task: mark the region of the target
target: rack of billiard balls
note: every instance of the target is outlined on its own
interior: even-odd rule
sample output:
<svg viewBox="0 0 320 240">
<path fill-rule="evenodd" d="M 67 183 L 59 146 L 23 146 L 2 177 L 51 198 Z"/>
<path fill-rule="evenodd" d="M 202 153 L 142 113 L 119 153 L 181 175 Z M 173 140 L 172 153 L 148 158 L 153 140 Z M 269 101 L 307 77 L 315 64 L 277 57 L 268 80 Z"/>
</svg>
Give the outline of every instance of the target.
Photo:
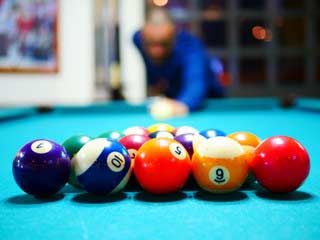
<svg viewBox="0 0 320 240">
<path fill-rule="evenodd" d="M 153 194 L 169 194 L 181 190 L 190 176 L 194 178 L 200 188 L 215 194 L 229 193 L 235 191 L 245 184 L 249 185 L 257 180 L 266 190 L 275 193 L 287 193 L 295 190 L 300 187 L 309 174 L 310 162 L 306 149 L 297 141 L 291 137 L 281 136 L 275 136 L 262 141 L 254 134 L 247 132 L 237 132 L 227 135 L 223 132 L 215 129 L 199 131 L 192 127 L 184 126 L 176 128 L 164 123 L 158 123 L 147 128 L 141 127 L 131 127 L 122 132 L 108 131 L 95 138 L 81 134 L 72 136 L 65 140 L 61 145 L 53 141 L 45 139 L 37 139 L 26 144 L 17 153 L 13 162 L 13 175 L 20 188 L 27 193 L 39 197 L 47 197 L 55 194 L 68 182 L 72 185 L 95 195 L 104 195 L 113 194 L 124 189 L 130 178 L 135 178 L 144 190 Z"/>
</svg>

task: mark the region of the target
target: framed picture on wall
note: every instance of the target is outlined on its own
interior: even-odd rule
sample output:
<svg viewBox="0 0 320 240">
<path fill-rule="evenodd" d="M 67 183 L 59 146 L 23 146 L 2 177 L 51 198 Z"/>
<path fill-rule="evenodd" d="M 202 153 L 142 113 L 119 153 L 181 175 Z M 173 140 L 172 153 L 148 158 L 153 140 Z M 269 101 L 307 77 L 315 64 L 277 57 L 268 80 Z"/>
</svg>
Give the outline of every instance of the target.
<svg viewBox="0 0 320 240">
<path fill-rule="evenodd" d="M 27 72 L 36 73 L 54 73 L 58 72 L 58 46 L 57 37 L 58 31 L 57 27 L 58 11 L 58 0 L 0 0 L 0 72 L 13 73 L 19 72 L 23 73 Z"/>
</svg>

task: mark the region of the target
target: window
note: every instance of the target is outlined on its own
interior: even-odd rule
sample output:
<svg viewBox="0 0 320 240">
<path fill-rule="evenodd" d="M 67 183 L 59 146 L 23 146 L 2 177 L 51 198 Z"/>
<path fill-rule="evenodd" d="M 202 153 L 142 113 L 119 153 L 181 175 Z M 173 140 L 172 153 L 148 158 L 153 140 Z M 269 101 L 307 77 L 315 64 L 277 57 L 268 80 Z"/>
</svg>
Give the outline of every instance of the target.
<svg viewBox="0 0 320 240">
<path fill-rule="evenodd" d="M 316 67 L 316 72 L 315 77 L 318 84 L 320 84 L 320 57 L 317 58 Z"/>
<path fill-rule="evenodd" d="M 200 8 L 204 11 L 211 10 L 217 10 L 226 9 L 228 1 L 226 0 L 201 0 L 199 4 L 200 4 Z"/>
<path fill-rule="evenodd" d="M 169 0 L 169 7 L 176 19 L 180 19 L 179 24 L 185 29 L 189 29 L 198 35 L 206 45 L 209 53 L 222 61 L 228 78 L 232 76 L 231 93 L 237 96 L 247 96 L 247 85 L 254 86 L 256 91 L 252 91 L 252 95 L 266 94 L 266 92 L 291 91 L 293 86 L 298 85 L 301 93 L 308 96 L 308 92 L 316 83 L 319 88 L 320 80 L 320 10 L 320 0 L 179 0 Z M 309 22 L 313 25 L 308 26 Z"/>
<path fill-rule="evenodd" d="M 241 58 L 239 64 L 240 68 L 239 73 L 239 79 L 241 84 L 246 84 L 257 85 L 265 83 L 266 81 L 267 76 L 266 71 L 266 60 L 262 58 Z"/>
<path fill-rule="evenodd" d="M 239 8 L 246 9 L 254 9 L 259 10 L 263 9 L 266 5 L 266 1 L 264 0 L 239 0 L 238 2 L 237 0 Z"/>
<path fill-rule="evenodd" d="M 265 46 L 268 41 L 267 42 L 268 29 L 265 20 L 259 19 L 248 19 L 240 18 L 239 21 L 240 27 L 239 25 L 239 30 L 240 42 L 242 46 L 247 47 L 261 47 Z"/>
<path fill-rule="evenodd" d="M 297 17 L 279 17 L 278 22 L 278 26 L 277 33 L 278 31 L 279 42 L 282 47 L 304 47 L 305 39 L 305 33 L 306 29 L 305 22 L 305 18 Z"/>
<path fill-rule="evenodd" d="M 288 56 L 279 58 L 278 63 L 278 79 L 280 84 L 288 85 L 297 84 L 301 84 L 304 82 L 305 74 L 305 59 L 302 57 L 286 57 Z"/>
<path fill-rule="evenodd" d="M 280 1 L 279 1 L 281 6 L 283 9 L 292 10 L 301 10 L 305 8 L 305 1 L 303 0 L 282 0 Z"/>
<path fill-rule="evenodd" d="M 316 23 L 316 34 L 315 32 L 316 36 L 316 44 L 319 50 L 320 46 L 320 17 L 318 17 Z"/>
<path fill-rule="evenodd" d="M 227 37 L 226 22 L 224 21 L 203 21 L 201 25 L 202 38 L 205 44 L 210 47 L 225 47 L 227 44 Z"/>
</svg>

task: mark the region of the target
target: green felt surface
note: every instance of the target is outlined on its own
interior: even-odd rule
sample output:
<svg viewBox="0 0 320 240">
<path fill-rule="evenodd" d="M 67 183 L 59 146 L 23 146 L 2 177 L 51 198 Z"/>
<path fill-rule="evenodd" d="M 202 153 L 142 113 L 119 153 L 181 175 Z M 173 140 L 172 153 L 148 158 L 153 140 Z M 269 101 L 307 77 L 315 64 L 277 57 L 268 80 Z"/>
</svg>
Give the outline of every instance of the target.
<svg viewBox="0 0 320 240">
<path fill-rule="evenodd" d="M 316 111 L 320 112 L 320 101 L 319 99 L 309 98 L 299 98 L 297 102 L 297 107 L 301 109 L 312 111 Z"/>
<path fill-rule="evenodd" d="M 32 115 L 37 113 L 37 112 L 36 108 L 32 107 L 17 107 L 11 108 L 5 107 L 7 108 L 0 108 L 0 121 L 9 120 L 24 117 Z"/>
<path fill-rule="evenodd" d="M 233 194 L 220 196 L 207 194 L 194 189 L 163 197 L 154 197 L 142 192 L 126 192 L 107 198 L 97 199 L 68 185 L 54 198 L 45 201 L 36 199 L 23 193 L 14 182 L 11 169 L 12 160 L 20 147 L 30 140 L 38 138 L 48 138 L 61 143 L 70 136 L 76 133 L 84 133 L 94 137 L 108 130 L 120 130 L 136 125 L 148 126 L 157 122 L 145 113 L 145 106 L 130 106 L 122 102 L 83 108 L 61 107 L 50 113 L 38 115 L 33 114 L 25 118 L 11 119 L 0 122 L 1 143 L 0 162 L 0 239 L 167 239 L 320 239 L 320 203 L 319 199 L 320 157 L 320 147 L 318 138 L 320 131 L 320 113 L 316 111 L 306 111 L 302 108 L 283 109 L 279 108 L 275 99 L 230 99 L 209 102 L 206 109 L 192 114 L 188 117 L 172 119 L 166 122 L 175 126 L 190 125 L 201 130 L 208 128 L 218 128 L 228 133 L 241 130 L 253 132 L 263 139 L 275 135 L 286 135 L 296 138 L 307 148 L 311 159 L 311 172 L 304 184 L 297 192 L 281 196 L 268 194 L 256 188 L 242 190 Z"/>
</svg>

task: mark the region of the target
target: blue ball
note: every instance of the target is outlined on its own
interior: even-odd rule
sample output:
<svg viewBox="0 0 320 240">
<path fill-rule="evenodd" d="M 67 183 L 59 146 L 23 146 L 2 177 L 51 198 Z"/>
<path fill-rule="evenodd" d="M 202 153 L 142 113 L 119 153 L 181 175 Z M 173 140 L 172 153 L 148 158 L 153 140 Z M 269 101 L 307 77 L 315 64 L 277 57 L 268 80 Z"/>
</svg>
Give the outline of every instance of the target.
<svg viewBox="0 0 320 240">
<path fill-rule="evenodd" d="M 66 183 L 70 175 L 71 163 L 68 155 L 65 149 L 58 143 L 45 139 L 37 139 L 26 144 L 19 150 L 14 159 L 12 168 L 14 179 L 21 189 L 27 193 L 33 195 L 40 197 L 44 197 L 52 195 L 58 192 Z"/>
<path fill-rule="evenodd" d="M 130 155 L 124 146 L 118 142 L 113 140 L 109 140 L 105 138 L 97 138 L 85 144 L 76 155 L 73 161 L 74 161 L 75 172 L 79 183 L 87 192 L 98 195 L 111 194 L 115 193 L 123 189 L 127 183 L 130 177 L 132 169 L 132 164 Z"/>
<path fill-rule="evenodd" d="M 220 136 L 227 136 L 225 135 L 227 134 L 222 131 L 215 129 L 206 129 L 208 130 L 201 131 L 200 134 L 201 135 L 205 137 L 206 138 L 210 138 Z"/>
</svg>

